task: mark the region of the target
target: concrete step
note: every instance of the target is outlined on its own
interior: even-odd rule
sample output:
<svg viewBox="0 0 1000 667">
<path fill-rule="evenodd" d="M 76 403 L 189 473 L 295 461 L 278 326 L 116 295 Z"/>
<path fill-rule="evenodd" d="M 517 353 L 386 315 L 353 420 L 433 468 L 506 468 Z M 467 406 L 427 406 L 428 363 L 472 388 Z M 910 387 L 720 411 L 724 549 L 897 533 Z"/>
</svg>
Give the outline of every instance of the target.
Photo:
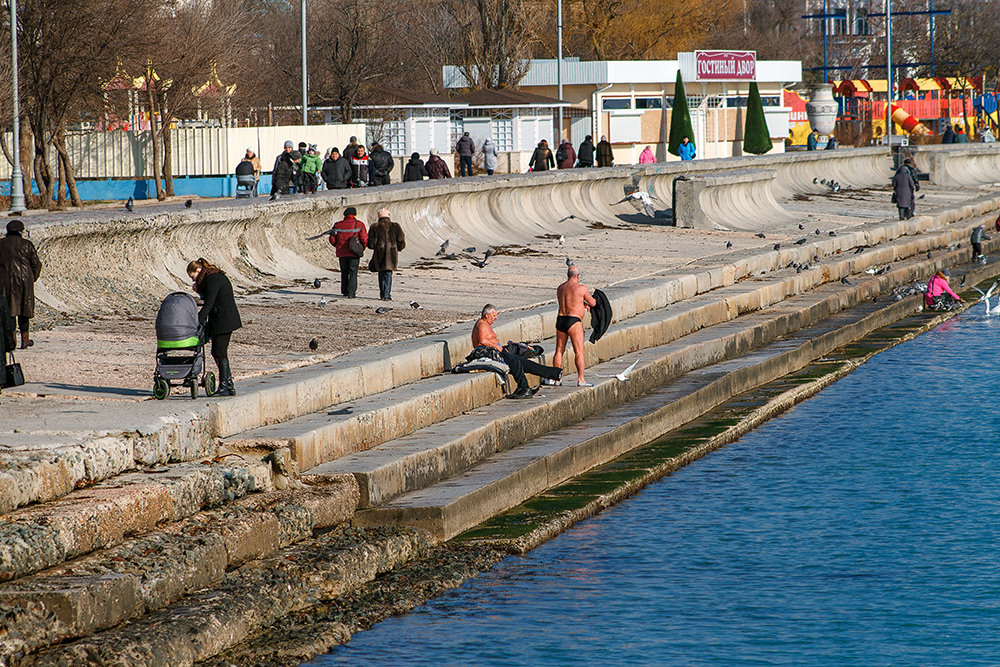
<svg viewBox="0 0 1000 667">
<path fill-rule="evenodd" d="M 230 450 L 288 448 L 301 469 L 311 468 L 321 463 L 358 451 L 362 451 L 387 440 L 405 435 L 417 429 L 449 418 L 495 401 L 504 395 L 504 389 L 493 374 L 461 375 L 446 374 L 428 378 L 288 421 L 252 430 L 224 440 L 224 445 Z"/>
<path fill-rule="evenodd" d="M 167 607 L 77 641 L 56 646 L 28 656 L 19 663 L 23 666 L 74 666 L 84 664 L 127 664 L 131 667 L 153 667 L 191 665 L 209 658 L 237 644 L 274 623 L 287 614 L 352 591 L 383 573 L 403 564 L 423 552 L 427 545 L 426 536 L 412 531 L 347 529 L 333 531 L 280 550 L 267 557 L 249 562 L 227 574 L 211 588 L 189 595 Z"/>
<path fill-rule="evenodd" d="M 330 477 L 299 489 L 259 493 L 237 500 L 223 508 L 200 513 L 140 537 L 133 538 L 47 570 L 0 585 L 0 635 L 6 639 L 0 645 L 0 664 L 8 664 L 15 658 L 73 638 L 86 636 L 170 605 L 182 597 L 216 585 L 232 570 L 252 560 L 263 558 L 349 520 L 356 509 L 357 491 L 355 479 L 348 475 L 337 479 Z"/>
<path fill-rule="evenodd" d="M 378 507 L 359 510 L 353 521 L 358 526 L 391 525 L 426 529 L 439 539 L 448 539 L 550 487 L 655 439 L 661 434 L 691 420 L 736 395 L 798 369 L 813 360 L 861 336 L 889 324 L 914 311 L 919 299 L 912 298 L 900 302 L 867 302 L 741 356 L 690 371 L 660 387 L 620 405 L 510 449 L 493 454 L 484 461 L 455 476 L 402 495 Z M 623 383 L 613 379 L 603 379 L 592 388 L 571 393 L 595 396 L 630 386 L 633 380 Z"/>
</svg>

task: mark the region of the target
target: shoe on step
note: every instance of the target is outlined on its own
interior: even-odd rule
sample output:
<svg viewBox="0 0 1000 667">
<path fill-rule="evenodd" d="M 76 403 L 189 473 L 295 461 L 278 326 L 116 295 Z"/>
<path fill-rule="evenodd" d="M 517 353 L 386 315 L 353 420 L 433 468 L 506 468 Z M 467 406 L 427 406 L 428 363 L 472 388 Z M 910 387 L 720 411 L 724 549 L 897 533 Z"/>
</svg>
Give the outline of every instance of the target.
<svg viewBox="0 0 1000 667">
<path fill-rule="evenodd" d="M 532 398 L 534 394 L 528 389 L 523 389 L 519 388 L 507 396 L 507 398 L 512 399 L 528 399 Z"/>
<path fill-rule="evenodd" d="M 562 386 L 561 380 L 554 380 L 546 378 L 541 381 L 541 385 L 552 386 Z"/>
<path fill-rule="evenodd" d="M 584 381 L 578 381 L 577 384 L 578 387 L 594 387 L 593 383 L 588 382 Z"/>
</svg>

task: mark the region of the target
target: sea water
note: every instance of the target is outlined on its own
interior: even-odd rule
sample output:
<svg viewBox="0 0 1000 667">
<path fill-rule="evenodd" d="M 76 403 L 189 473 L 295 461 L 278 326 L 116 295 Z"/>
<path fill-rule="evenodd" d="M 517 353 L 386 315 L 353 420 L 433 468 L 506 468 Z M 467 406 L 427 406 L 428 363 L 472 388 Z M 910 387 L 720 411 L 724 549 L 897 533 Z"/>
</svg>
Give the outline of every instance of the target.
<svg viewBox="0 0 1000 667">
<path fill-rule="evenodd" d="M 749 664 L 882 665 L 1000 665 L 1000 371 L 997 352 L 1000 321 L 987 319 L 979 307 L 928 333 L 881 354 L 844 379 L 730 445 L 647 487 L 640 493 L 521 557 L 510 557 L 492 569 L 403 616 L 386 620 L 310 664 L 433 665 L 738 665 Z"/>
</svg>

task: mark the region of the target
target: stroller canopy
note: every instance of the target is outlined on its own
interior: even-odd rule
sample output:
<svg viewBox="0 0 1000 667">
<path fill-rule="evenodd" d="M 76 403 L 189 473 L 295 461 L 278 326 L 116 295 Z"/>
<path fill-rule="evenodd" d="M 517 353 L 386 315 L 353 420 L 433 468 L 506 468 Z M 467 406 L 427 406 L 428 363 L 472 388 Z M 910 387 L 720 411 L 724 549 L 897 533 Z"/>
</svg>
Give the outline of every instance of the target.
<svg viewBox="0 0 1000 667">
<path fill-rule="evenodd" d="M 195 347 L 200 344 L 199 331 L 199 324 L 197 302 L 193 296 L 184 292 L 174 292 L 167 296 L 162 302 L 157 314 L 155 324 L 158 348 L 180 348 Z"/>
</svg>

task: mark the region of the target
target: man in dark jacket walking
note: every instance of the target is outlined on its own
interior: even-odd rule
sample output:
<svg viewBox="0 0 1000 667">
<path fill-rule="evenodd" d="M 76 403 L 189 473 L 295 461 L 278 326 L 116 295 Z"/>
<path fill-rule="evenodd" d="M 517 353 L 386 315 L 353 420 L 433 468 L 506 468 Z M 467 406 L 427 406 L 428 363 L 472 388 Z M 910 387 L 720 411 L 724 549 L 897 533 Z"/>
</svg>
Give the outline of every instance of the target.
<svg viewBox="0 0 1000 667">
<path fill-rule="evenodd" d="M 322 170 L 322 176 L 328 189 L 343 189 L 347 188 L 352 175 L 352 169 L 349 161 L 342 157 L 337 147 L 331 149 L 329 157 L 324 162 Z"/>
<path fill-rule="evenodd" d="M 545 171 L 555 167 L 555 162 L 551 151 L 547 145 L 547 141 L 543 140 L 538 143 L 529 163 L 529 170 L 538 171 Z"/>
<path fill-rule="evenodd" d="M 463 136 L 459 139 L 456 145 L 456 152 L 458 153 L 460 161 L 460 176 L 473 176 L 472 170 L 473 166 L 472 158 L 475 153 L 475 145 L 468 132 L 464 132 Z"/>
<path fill-rule="evenodd" d="M 430 177 L 427 169 L 418 152 L 414 152 L 404 169 L 403 182 L 418 182 Z"/>
<path fill-rule="evenodd" d="M 436 150 L 431 150 L 429 159 L 426 164 L 426 169 L 431 179 L 435 179 L 452 178 L 447 164 L 438 154 Z"/>
<path fill-rule="evenodd" d="M 598 167 L 612 167 L 614 162 L 612 147 L 610 143 L 603 135 L 596 148 L 596 159 Z"/>
<path fill-rule="evenodd" d="M 280 194 L 289 194 L 289 188 L 290 182 L 294 173 L 294 164 L 291 157 L 291 153 L 294 148 L 293 144 L 290 140 L 284 142 L 283 151 L 276 158 L 272 172 L 272 176 L 271 201 L 277 200 Z"/>
<path fill-rule="evenodd" d="M 584 140 L 580 145 L 577 154 L 578 160 L 576 166 L 581 168 L 592 167 L 594 166 L 595 147 L 593 143 L 591 135 L 587 135 Z"/>
<path fill-rule="evenodd" d="M 394 161 L 391 155 L 379 144 L 375 144 L 370 155 L 370 165 L 372 172 L 373 185 L 387 185 L 391 183 L 391 173 L 394 167 Z"/>
<path fill-rule="evenodd" d="M 353 253 L 350 248 L 350 239 L 356 236 L 360 242 L 362 249 L 368 245 L 368 233 L 364 223 L 356 218 L 357 210 L 353 207 L 348 207 L 345 211 L 345 216 L 343 220 L 335 223 L 330 233 L 329 242 L 335 247 L 340 266 L 341 278 L 341 295 L 350 298 L 355 298 L 357 286 L 357 276 L 360 256 Z"/>
</svg>

